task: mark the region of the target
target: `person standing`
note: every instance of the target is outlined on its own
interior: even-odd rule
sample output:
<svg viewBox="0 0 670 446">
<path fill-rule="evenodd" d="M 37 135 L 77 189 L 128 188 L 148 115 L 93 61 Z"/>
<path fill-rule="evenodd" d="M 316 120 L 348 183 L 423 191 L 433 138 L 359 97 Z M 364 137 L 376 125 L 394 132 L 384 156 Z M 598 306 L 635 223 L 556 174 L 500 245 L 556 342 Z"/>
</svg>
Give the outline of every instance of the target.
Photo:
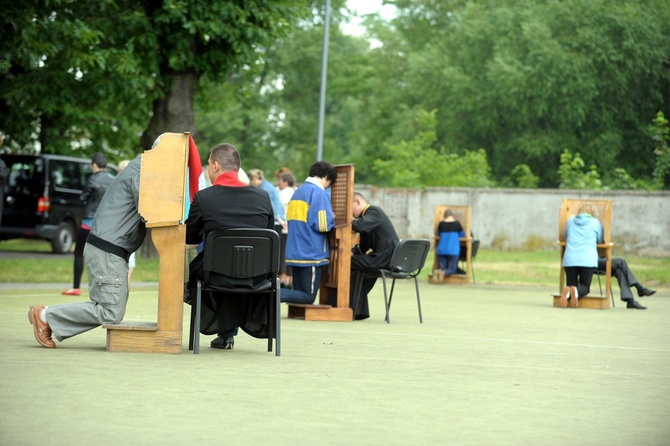
<svg viewBox="0 0 670 446">
<path fill-rule="evenodd" d="M 310 167 L 309 174 L 303 185 L 296 190 L 288 205 L 287 219 L 288 223 L 288 234 L 286 250 L 286 265 L 292 267 L 293 281 L 293 289 L 282 289 L 280 301 L 285 302 L 308 304 L 314 303 L 321 281 L 322 267 L 328 265 L 330 261 L 330 249 L 327 234 L 335 227 L 335 217 L 327 189 L 337 182 L 337 169 L 330 163 L 323 161 L 317 161 Z"/>
<path fill-rule="evenodd" d="M 393 224 L 381 208 L 369 204 L 364 196 L 358 192 L 354 192 L 353 205 L 353 217 L 352 230 L 358 233 L 360 237 L 359 245 L 354 250 L 351 260 L 350 297 L 350 306 L 353 310 L 355 320 L 360 320 L 369 318 L 368 295 L 376 283 L 377 277 L 363 277 L 366 271 L 373 271 L 389 267 L 395 248 L 399 242 L 399 238 Z"/>
<path fill-rule="evenodd" d="M 240 180 L 238 172 L 241 164 L 239 152 L 232 144 L 223 143 L 215 146 L 210 150 L 207 170 L 212 185 L 196 193 L 191 204 L 186 225 L 186 244 L 200 244 L 211 231 L 235 228 L 261 228 L 274 229 L 275 219 L 271 202 L 268 194 L 258 187 L 248 185 Z M 256 337 L 267 337 L 266 317 L 268 309 L 265 295 L 255 296 L 251 294 L 240 295 L 236 294 L 214 293 L 215 299 L 203 299 L 201 310 L 201 333 L 207 335 L 218 334 L 209 346 L 219 349 L 234 349 L 234 338 L 240 327 L 249 334 Z M 190 302 L 190 296 L 195 296 L 197 280 L 204 277 L 203 268 L 204 250 L 191 261 L 189 268 L 188 297 L 185 301 Z"/>
<path fill-rule="evenodd" d="M 91 159 L 91 165 L 92 173 L 89 177 L 85 186 L 84 190 L 80 196 L 80 201 L 85 204 L 85 211 L 81 223 L 75 245 L 74 258 L 74 272 L 73 287 L 62 292 L 63 295 L 81 295 L 80 284 L 84 266 L 84 248 L 93 223 L 93 219 L 107 189 L 115 178 L 106 170 L 107 164 L 106 158 L 103 154 L 98 152 L 93 155 Z"/>
<path fill-rule="evenodd" d="M 54 335 L 59 342 L 105 324 L 114 324 L 122 321 L 125 313 L 128 296 L 128 259 L 131 253 L 137 250 L 144 241 L 146 234 L 145 222 L 138 212 L 138 205 L 142 157 L 141 153 L 112 181 L 102 199 L 99 206 L 84 248 L 84 260 L 88 274 L 90 302 L 63 304 L 47 307 L 43 305 L 32 305 L 28 313 L 29 320 L 33 327 L 35 337 L 40 345 L 47 348 L 55 348 Z M 154 142 L 155 147 L 161 137 Z"/>
<path fill-rule="evenodd" d="M 586 296 L 590 291 L 590 283 L 598 265 L 598 257 L 597 244 L 603 242 L 603 228 L 599 220 L 594 217 L 595 209 L 592 203 L 584 203 L 578 210 L 577 215 L 569 220 L 566 225 L 566 247 L 563 259 L 563 265 L 565 272 L 567 285 L 562 292 L 560 299 L 560 307 L 566 307 L 569 299 L 571 307 L 578 307 L 579 296 Z"/>
<path fill-rule="evenodd" d="M 286 214 L 288 209 L 288 205 L 296 189 L 295 184 L 295 176 L 289 171 L 284 171 L 278 175 L 278 184 L 277 188 L 280 200 Z M 280 241 L 281 249 L 280 268 L 280 282 L 286 287 L 292 287 L 292 275 L 291 268 L 286 265 L 286 245 L 288 237 L 288 226 L 284 225 L 280 234 Z"/>
<path fill-rule="evenodd" d="M 249 184 L 253 186 L 259 187 L 268 193 L 271 201 L 275 218 L 275 229 L 278 233 L 281 233 L 282 228 L 286 226 L 286 217 L 284 209 L 281 203 L 278 191 L 264 176 L 264 172 L 259 169 L 250 169 L 247 174 L 249 178 Z"/>
</svg>

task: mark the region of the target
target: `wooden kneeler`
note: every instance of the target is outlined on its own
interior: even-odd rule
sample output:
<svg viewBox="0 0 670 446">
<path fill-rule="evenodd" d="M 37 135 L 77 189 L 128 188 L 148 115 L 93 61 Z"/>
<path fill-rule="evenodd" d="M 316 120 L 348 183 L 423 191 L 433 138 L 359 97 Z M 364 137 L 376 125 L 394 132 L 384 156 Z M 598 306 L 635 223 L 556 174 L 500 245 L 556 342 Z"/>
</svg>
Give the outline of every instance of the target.
<svg viewBox="0 0 670 446">
<path fill-rule="evenodd" d="M 351 252 L 353 236 L 352 230 L 353 212 L 354 165 L 348 164 L 346 165 L 336 165 L 337 173 L 337 180 L 331 191 L 331 201 L 336 221 L 336 225 L 330 236 L 331 257 L 329 266 L 323 272 L 319 295 L 319 305 L 313 305 L 288 303 L 288 318 L 292 318 L 319 321 L 353 321 L 353 311 L 349 305 Z"/>
<path fill-rule="evenodd" d="M 139 212 L 145 220 L 159 255 L 158 313 L 156 322 L 125 322 L 102 325 L 107 331 L 107 350 L 117 352 L 171 353 L 178 354 L 182 352 L 185 237 L 186 228 L 184 222 L 186 183 L 186 171 L 188 162 L 189 134 L 164 133 L 156 147 L 142 155 L 140 179 Z"/>
<path fill-rule="evenodd" d="M 434 277 L 432 273 L 439 268 L 437 254 L 434 255 L 433 265 L 431 274 L 428 279 L 430 283 L 470 284 L 472 275 L 472 244 L 473 238 L 471 235 L 472 208 L 468 205 L 438 205 L 435 210 L 434 214 L 433 231 L 433 237 L 434 241 L 433 246 L 434 253 L 440 238 L 436 233 L 439 224 L 444 218 L 444 212 L 448 209 L 454 212 L 455 219 L 459 221 L 465 233 L 465 237 L 460 237 L 461 250 L 466 249 L 465 274 L 455 274 L 445 277 Z"/>
<path fill-rule="evenodd" d="M 606 258 L 605 283 L 605 287 L 604 294 L 596 294 L 591 285 L 591 292 L 587 295 L 579 298 L 579 308 L 607 309 L 610 308 L 611 283 L 611 269 L 613 244 L 611 240 L 612 202 L 608 200 L 564 199 L 559 214 L 559 238 L 558 243 L 560 250 L 560 261 L 559 292 L 552 295 L 554 307 L 559 307 L 561 292 L 566 284 L 565 272 L 562 265 L 566 247 L 566 242 L 565 229 L 568 220 L 576 215 L 581 205 L 587 202 L 593 204 L 596 209 L 598 215 L 594 216 L 599 219 L 603 227 L 603 243 L 597 244 L 598 256 Z"/>
</svg>

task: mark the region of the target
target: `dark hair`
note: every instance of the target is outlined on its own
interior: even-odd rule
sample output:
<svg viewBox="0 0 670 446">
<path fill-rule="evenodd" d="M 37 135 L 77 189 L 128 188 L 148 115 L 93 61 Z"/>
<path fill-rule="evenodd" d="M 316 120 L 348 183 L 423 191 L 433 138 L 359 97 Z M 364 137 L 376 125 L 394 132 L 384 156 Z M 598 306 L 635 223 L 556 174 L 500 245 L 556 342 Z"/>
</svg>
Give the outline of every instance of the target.
<svg viewBox="0 0 670 446">
<path fill-rule="evenodd" d="M 324 161 L 316 161 L 310 168 L 309 172 L 309 176 L 313 177 L 326 178 L 330 181 L 332 187 L 335 183 L 337 179 L 337 172 L 335 166 L 328 162 Z"/>
<path fill-rule="evenodd" d="M 284 173 L 291 173 L 291 170 L 287 167 L 281 167 L 275 171 L 275 177 L 278 178 Z"/>
<path fill-rule="evenodd" d="M 91 159 L 91 163 L 96 165 L 97 167 L 102 169 L 106 167 L 107 165 L 107 159 L 102 153 L 98 152 L 93 155 Z"/>
<path fill-rule="evenodd" d="M 239 171 L 241 163 L 239 152 L 233 145 L 226 143 L 221 143 L 211 148 L 210 155 L 212 159 L 220 164 L 223 171 Z"/>
<path fill-rule="evenodd" d="M 294 175 L 290 172 L 285 172 L 280 174 L 279 178 L 287 183 L 289 187 L 294 187 L 295 183 L 295 179 Z"/>
</svg>

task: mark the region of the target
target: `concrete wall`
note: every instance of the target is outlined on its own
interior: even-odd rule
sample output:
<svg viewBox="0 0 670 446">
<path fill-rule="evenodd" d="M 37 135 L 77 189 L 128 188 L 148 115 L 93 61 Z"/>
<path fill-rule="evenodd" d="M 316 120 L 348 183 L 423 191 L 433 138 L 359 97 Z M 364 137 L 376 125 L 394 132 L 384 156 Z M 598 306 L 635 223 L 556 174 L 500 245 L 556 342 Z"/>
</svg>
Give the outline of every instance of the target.
<svg viewBox="0 0 670 446">
<path fill-rule="evenodd" d="M 432 238 L 433 213 L 437 205 L 472 205 L 472 228 L 475 238 L 481 240 L 481 247 L 501 249 L 552 249 L 558 238 L 558 217 L 561 204 L 564 198 L 603 200 L 612 200 L 612 239 L 615 244 L 614 253 L 621 256 L 636 255 L 655 257 L 670 257 L 670 192 L 557 190 L 553 189 L 528 190 L 522 189 L 431 188 L 417 190 L 405 189 L 381 189 L 366 185 L 356 185 L 356 190 L 364 194 L 368 201 L 383 208 L 393 222 L 401 238 Z"/>
</svg>

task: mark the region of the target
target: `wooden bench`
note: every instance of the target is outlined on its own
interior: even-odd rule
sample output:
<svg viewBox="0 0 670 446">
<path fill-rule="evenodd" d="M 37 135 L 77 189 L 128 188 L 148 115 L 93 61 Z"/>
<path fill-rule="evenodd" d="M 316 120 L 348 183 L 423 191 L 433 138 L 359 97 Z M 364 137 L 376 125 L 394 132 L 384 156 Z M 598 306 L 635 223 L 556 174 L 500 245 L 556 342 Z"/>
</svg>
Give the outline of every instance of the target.
<svg viewBox="0 0 670 446">
<path fill-rule="evenodd" d="M 433 235 L 433 249 L 435 250 L 439 241 L 439 236 L 437 236 L 437 229 L 439 224 L 444 218 L 444 212 L 448 209 L 454 213 L 455 219 L 459 221 L 466 235 L 460 239 L 461 246 L 461 250 L 466 249 L 465 270 L 463 274 L 456 274 L 441 278 L 433 275 L 431 271 L 429 278 L 429 283 L 471 284 L 472 261 L 471 256 L 472 252 L 471 219 L 472 210 L 470 205 L 440 205 L 436 207 L 434 214 Z M 435 252 L 432 271 L 439 269 L 437 255 Z"/>
<path fill-rule="evenodd" d="M 559 212 L 558 244 L 560 248 L 560 261 L 559 265 L 560 271 L 558 293 L 552 295 L 553 299 L 553 305 L 560 308 L 560 301 L 561 291 L 564 289 L 566 281 L 564 268 L 562 267 L 566 246 L 565 228 L 568 220 L 576 215 L 580 207 L 586 203 L 590 203 L 594 205 L 597 215 L 593 216 L 598 218 L 603 227 L 603 243 L 597 244 L 599 257 L 606 257 L 605 283 L 605 287 L 603 296 L 594 291 L 593 282 L 589 294 L 579 298 L 579 308 L 586 308 L 605 309 L 610 308 L 611 282 L 611 274 L 612 252 L 613 244 L 611 241 L 611 225 L 612 205 L 611 200 L 564 199 Z"/>
<path fill-rule="evenodd" d="M 186 170 L 190 134 L 164 133 L 156 147 L 142 155 L 140 179 L 139 212 L 146 221 L 146 227 L 151 230 L 151 236 L 159 255 L 158 313 L 156 322 L 122 322 L 118 324 L 108 324 L 102 325 L 107 331 L 107 350 L 114 352 L 142 352 L 179 354 L 182 350 L 182 343 L 185 237 L 184 213 L 185 209 Z"/>
<path fill-rule="evenodd" d="M 308 321 L 353 321 L 352 312 L 351 308 L 344 308 L 334 307 L 330 305 L 316 304 L 300 304 L 290 303 L 288 309 L 288 318 L 301 319 Z"/>
</svg>

